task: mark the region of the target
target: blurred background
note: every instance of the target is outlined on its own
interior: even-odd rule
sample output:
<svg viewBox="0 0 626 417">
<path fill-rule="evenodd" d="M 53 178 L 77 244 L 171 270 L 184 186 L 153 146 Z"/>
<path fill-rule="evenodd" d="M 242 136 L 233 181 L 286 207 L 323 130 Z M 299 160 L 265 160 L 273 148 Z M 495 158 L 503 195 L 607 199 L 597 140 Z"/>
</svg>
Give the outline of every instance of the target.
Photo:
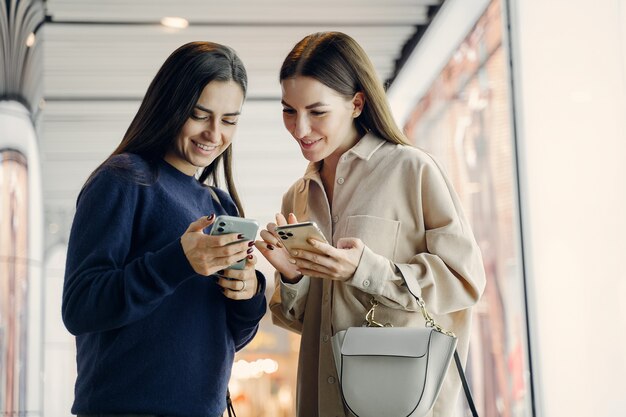
<svg viewBox="0 0 626 417">
<path fill-rule="evenodd" d="M 63 327 L 60 311 L 66 249 L 77 193 L 89 174 L 118 145 L 157 69 L 172 51 L 187 41 L 208 40 L 233 46 L 245 63 L 249 76 L 249 90 L 234 145 L 235 177 L 248 216 L 266 225 L 280 208 L 282 193 L 303 173 L 307 163 L 282 124 L 278 72 L 283 59 L 295 43 L 309 33 L 328 30 L 345 31 L 365 47 L 386 87 L 394 115 L 413 143 L 440 158 L 453 181 L 483 253 L 489 283 L 476 311 L 467 370 L 481 417 L 529 417 L 626 416 L 626 276 L 623 261 L 626 240 L 626 0 L 404 0 L 232 1 L 170 0 L 6 0 L 0 4 L 0 416 L 69 417 L 76 373 L 74 338 Z M 230 386 L 238 417 L 293 416 L 299 337 L 273 325 L 267 315 L 255 340 L 237 355 Z M 271 278 L 273 269 L 260 258 L 260 269 Z M 467 415 L 461 395 L 457 416 Z"/>
</svg>

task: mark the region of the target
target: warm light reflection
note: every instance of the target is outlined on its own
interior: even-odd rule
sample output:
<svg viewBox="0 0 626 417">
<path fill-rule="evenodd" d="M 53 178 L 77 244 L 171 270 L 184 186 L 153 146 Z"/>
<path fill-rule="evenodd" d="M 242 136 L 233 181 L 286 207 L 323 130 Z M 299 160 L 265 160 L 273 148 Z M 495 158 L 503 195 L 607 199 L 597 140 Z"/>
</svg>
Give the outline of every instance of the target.
<svg viewBox="0 0 626 417">
<path fill-rule="evenodd" d="M 233 364 L 232 375 L 233 378 L 242 380 L 247 379 L 254 379 L 262 377 L 265 374 L 270 374 L 275 373 L 278 369 L 278 364 L 275 360 L 269 359 L 259 359 L 253 362 L 249 362 L 245 360 L 239 360 Z"/>
<path fill-rule="evenodd" d="M 32 31 L 28 36 L 26 40 L 26 45 L 27 47 L 31 47 L 35 44 L 36 38 L 35 34 Z"/>
</svg>

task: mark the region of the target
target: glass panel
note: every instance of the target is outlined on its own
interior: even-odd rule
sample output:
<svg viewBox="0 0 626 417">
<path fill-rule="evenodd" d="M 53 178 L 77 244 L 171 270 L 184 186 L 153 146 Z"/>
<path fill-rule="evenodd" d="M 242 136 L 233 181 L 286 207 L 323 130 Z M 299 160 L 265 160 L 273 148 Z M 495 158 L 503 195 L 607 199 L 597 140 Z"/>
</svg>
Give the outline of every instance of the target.
<svg viewBox="0 0 626 417">
<path fill-rule="evenodd" d="M 28 310 L 27 300 L 28 280 L 28 170 L 25 157 L 16 151 L 5 150 L 0 152 L 0 410 L 3 415 L 18 415 L 18 411 L 26 411 L 27 330 Z"/>
<path fill-rule="evenodd" d="M 532 416 L 532 410 L 525 300 L 525 292 L 519 228 L 515 150 L 512 124 L 509 61 L 503 34 L 504 26 L 501 1 L 494 0 L 455 52 L 430 89 L 415 107 L 405 127 L 407 134 L 414 144 L 433 154 L 444 164 L 460 197 L 482 251 L 487 277 L 486 290 L 474 314 L 474 323 L 467 371 L 480 415 L 484 417 L 503 417 Z M 460 402 L 465 408 L 465 397 L 461 394 Z"/>
</svg>

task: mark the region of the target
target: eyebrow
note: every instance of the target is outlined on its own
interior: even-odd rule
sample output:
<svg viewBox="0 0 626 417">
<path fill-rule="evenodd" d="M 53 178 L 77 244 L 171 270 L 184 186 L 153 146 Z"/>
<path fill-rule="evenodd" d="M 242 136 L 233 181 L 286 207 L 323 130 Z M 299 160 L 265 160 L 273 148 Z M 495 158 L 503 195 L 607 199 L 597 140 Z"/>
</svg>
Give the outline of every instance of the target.
<svg viewBox="0 0 626 417">
<path fill-rule="evenodd" d="M 196 103 L 195 108 L 211 114 L 215 114 L 214 113 L 213 111 L 202 106 Z M 241 114 L 240 110 L 236 112 L 230 113 L 225 113 L 224 116 L 237 116 Z"/>
<path fill-rule="evenodd" d="M 305 106 L 305 109 L 310 109 L 322 106 L 327 106 L 328 104 L 321 102 L 318 102 Z M 291 107 L 290 105 L 283 100 L 281 100 L 281 102 L 284 106 Z"/>
</svg>

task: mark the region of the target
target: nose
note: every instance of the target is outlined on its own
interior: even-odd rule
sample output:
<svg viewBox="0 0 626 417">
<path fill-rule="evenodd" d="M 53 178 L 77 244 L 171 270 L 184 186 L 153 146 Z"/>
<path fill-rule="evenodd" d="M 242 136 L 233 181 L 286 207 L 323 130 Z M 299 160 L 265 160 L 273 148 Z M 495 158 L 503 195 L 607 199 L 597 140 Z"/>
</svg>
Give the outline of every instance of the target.
<svg viewBox="0 0 626 417">
<path fill-rule="evenodd" d="M 210 142 L 218 142 L 221 133 L 220 130 L 220 124 L 214 117 L 208 124 L 207 122 L 206 128 L 203 130 L 202 135 L 204 139 Z"/>
<path fill-rule="evenodd" d="M 294 124 L 292 135 L 297 139 L 301 139 L 306 137 L 310 133 L 311 129 L 310 123 L 308 119 L 305 115 L 296 117 Z"/>
</svg>

